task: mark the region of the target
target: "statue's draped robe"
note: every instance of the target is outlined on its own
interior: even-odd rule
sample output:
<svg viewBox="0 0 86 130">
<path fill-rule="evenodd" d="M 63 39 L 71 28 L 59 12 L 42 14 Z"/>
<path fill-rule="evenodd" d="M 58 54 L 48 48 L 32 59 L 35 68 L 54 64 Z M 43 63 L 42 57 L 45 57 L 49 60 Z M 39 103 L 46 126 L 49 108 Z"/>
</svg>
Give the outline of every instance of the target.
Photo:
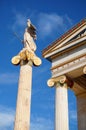
<svg viewBox="0 0 86 130">
<path fill-rule="evenodd" d="M 24 46 L 27 50 L 28 48 L 28 51 L 32 52 L 33 54 L 35 50 L 36 52 L 36 45 L 33 38 L 28 31 L 25 31 L 24 36 Z"/>
</svg>

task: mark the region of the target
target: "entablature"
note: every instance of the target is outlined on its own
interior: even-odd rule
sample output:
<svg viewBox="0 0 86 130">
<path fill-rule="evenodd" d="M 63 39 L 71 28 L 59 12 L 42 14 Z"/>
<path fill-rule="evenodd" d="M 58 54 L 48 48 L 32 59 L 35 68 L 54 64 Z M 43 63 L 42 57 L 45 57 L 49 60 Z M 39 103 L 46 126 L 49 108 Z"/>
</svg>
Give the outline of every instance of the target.
<svg viewBox="0 0 86 130">
<path fill-rule="evenodd" d="M 53 77 L 59 76 L 64 74 L 68 74 L 72 77 L 76 77 L 83 74 L 83 69 L 86 64 L 86 53 L 85 55 L 81 57 L 77 57 L 79 58 L 73 60 L 73 61 L 66 63 L 60 66 L 60 64 L 58 67 L 58 65 L 53 68 L 51 68 L 52 76 Z"/>
</svg>

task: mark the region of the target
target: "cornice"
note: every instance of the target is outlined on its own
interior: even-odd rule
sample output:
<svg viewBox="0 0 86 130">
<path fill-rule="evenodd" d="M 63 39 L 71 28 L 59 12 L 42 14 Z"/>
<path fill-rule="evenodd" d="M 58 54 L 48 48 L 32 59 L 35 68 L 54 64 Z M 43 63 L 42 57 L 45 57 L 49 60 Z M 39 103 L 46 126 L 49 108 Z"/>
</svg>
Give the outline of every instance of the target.
<svg viewBox="0 0 86 130">
<path fill-rule="evenodd" d="M 86 19 L 83 19 L 82 21 L 77 24 L 72 28 L 69 30 L 59 38 L 52 43 L 42 51 L 43 58 L 47 53 L 50 53 L 48 52 L 52 51 L 52 49 L 59 45 L 59 44 L 65 40 L 70 36 L 72 35 L 83 26 L 86 25 Z"/>
</svg>

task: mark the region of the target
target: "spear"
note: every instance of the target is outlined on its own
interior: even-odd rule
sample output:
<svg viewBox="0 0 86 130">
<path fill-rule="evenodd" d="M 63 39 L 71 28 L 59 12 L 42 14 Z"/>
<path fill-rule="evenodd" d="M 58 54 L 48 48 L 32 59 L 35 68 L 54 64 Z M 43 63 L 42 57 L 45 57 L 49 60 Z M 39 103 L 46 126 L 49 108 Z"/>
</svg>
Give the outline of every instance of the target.
<svg viewBox="0 0 86 130">
<path fill-rule="evenodd" d="M 21 43 L 24 43 L 23 39 L 22 41 L 21 39 L 17 33 L 15 32 L 12 33 L 17 37 L 17 38 L 20 42 L 21 40 Z"/>
</svg>

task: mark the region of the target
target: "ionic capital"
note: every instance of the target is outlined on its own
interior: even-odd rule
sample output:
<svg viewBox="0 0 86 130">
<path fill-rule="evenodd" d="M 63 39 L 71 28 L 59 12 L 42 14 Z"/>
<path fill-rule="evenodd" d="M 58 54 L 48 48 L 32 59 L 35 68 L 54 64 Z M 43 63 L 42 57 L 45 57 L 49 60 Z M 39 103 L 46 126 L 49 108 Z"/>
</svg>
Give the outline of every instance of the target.
<svg viewBox="0 0 86 130">
<path fill-rule="evenodd" d="M 41 59 L 34 54 L 36 53 L 33 53 L 24 48 L 24 49 L 20 51 L 18 55 L 14 56 L 11 60 L 12 64 L 16 65 L 20 65 L 18 64 L 23 65 L 27 63 L 31 63 L 31 66 L 33 63 L 36 67 L 37 66 L 41 65 Z"/>
<path fill-rule="evenodd" d="M 73 85 L 73 81 L 68 77 L 64 75 L 61 76 L 49 79 L 47 82 L 47 85 L 50 87 L 57 86 L 57 84 L 61 84 L 59 85 L 62 86 L 66 84 L 67 84 L 67 86 L 71 88 Z"/>
</svg>

